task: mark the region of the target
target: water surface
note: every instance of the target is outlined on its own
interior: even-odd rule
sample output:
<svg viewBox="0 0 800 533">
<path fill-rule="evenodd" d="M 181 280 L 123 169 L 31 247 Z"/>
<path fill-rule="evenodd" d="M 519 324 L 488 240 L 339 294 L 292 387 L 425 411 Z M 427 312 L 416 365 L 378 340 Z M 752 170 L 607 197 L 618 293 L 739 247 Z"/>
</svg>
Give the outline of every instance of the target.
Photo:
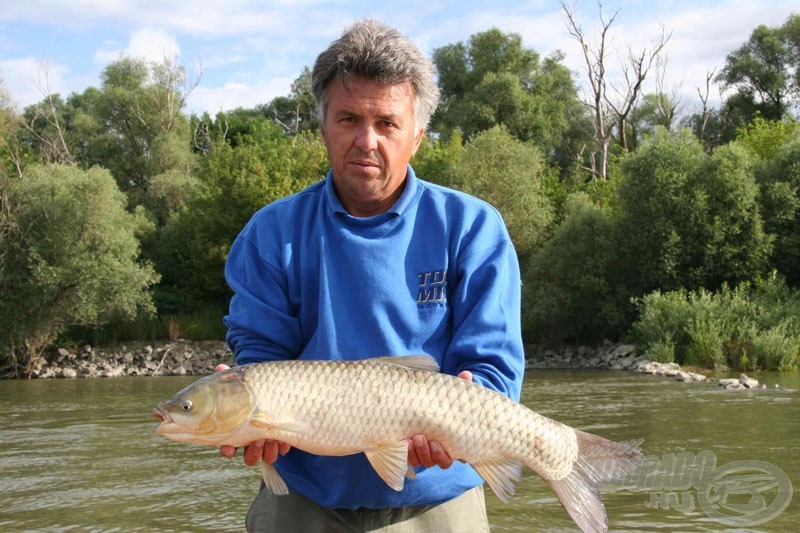
<svg viewBox="0 0 800 533">
<path fill-rule="evenodd" d="M 180 377 L 143 377 L 81 380 L 0 381 L 0 531 L 166 531 L 184 532 L 243 531 L 243 517 L 258 487 L 259 471 L 244 466 L 240 458 L 224 460 L 216 449 L 169 442 L 153 433 L 155 422 L 148 414 L 153 406 L 195 379 Z M 668 454 L 712 452 L 717 461 L 717 469 L 738 461 L 758 461 L 772 465 L 789 478 L 794 489 L 800 487 L 800 377 L 794 374 L 763 374 L 756 377 L 765 383 L 781 383 L 788 391 L 723 391 L 706 384 L 685 384 L 658 377 L 599 371 L 535 371 L 526 376 L 522 402 L 541 413 L 587 431 L 618 440 L 640 442 L 644 454 L 655 459 Z M 603 491 L 612 531 L 795 531 L 800 520 L 800 504 L 795 496 L 786 510 L 763 524 L 743 526 L 728 525 L 710 516 L 700 507 L 697 488 L 675 491 L 678 501 L 665 496 L 669 487 L 657 491 L 651 487 Z M 511 503 L 503 504 L 487 490 L 487 502 L 493 531 L 577 531 L 544 482 L 527 470 Z M 784 488 L 777 487 L 763 492 L 767 507 Z M 753 503 L 748 496 L 729 496 L 727 502 L 743 506 Z"/>
</svg>

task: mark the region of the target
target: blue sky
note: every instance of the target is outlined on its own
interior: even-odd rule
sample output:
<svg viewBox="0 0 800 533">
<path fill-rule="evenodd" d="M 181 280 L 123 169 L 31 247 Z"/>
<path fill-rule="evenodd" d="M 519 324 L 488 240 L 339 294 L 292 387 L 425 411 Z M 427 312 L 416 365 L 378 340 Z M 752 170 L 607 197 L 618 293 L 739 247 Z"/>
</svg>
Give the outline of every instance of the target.
<svg viewBox="0 0 800 533">
<path fill-rule="evenodd" d="M 545 56 L 559 49 L 566 55 L 564 63 L 575 72 L 576 82 L 583 81 L 582 56 L 576 41 L 568 35 L 559 0 L 512 0 L 483 2 L 466 0 L 414 0 L 403 2 L 333 0 L 0 0 L 0 76 L 17 110 L 42 99 L 44 90 L 66 95 L 100 85 L 99 74 L 108 63 L 124 54 L 151 59 L 174 57 L 186 68 L 191 78 L 200 82 L 188 98 L 188 112 L 214 112 L 240 107 L 251 107 L 289 93 L 290 84 L 306 66 L 312 66 L 317 54 L 358 17 L 369 16 L 390 23 L 411 37 L 428 54 L 440 46 L 468 40 L 471 35 L 495 27 L 522 35 L 524 45 Z M 725 56 L 743 44 L 759 24 L 781 26 L 792 12 L 800 13 L 797 0 L 604 0 L 603 13 L 607 18 L 618 12 L 610 33 L 615 57 L 608 67 L 612 75 L 621 71 L 616 57 L 623 57 L 627 50 L 647 47 L 659 36 L 662 26 L 673 34 L 666 48 L 666 89 L 678 95 L 685 113 L 699 106 L 697 87 L 704 87 L 707 71 L 724 66 Z M 565 0 L 575 10 L 586 35 L 595 40 L 600 25 L 596 0 Z M 720 99 L 715 89 L 711 101 Z"/>
</svg>

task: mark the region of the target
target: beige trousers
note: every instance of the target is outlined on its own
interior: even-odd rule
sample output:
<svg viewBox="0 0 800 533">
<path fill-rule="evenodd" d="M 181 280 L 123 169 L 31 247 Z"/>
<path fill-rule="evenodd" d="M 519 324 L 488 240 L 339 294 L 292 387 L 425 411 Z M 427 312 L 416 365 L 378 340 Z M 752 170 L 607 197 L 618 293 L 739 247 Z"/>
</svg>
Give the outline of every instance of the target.
<svg viewBox="0 0 800 533">
<path fill-rule="evenodd" d="M 247 531 L 253 533 L 352 533 L 359 532 L 406 533 L 489 533 L 489 528 L 482 485 L 478 486 L 451 500 L 435 506 L 412 506 L 400 508 L 376 509 L 327 509 L 300 495 L 275 496 L 265 490 L 261 490 L 248 511 L 246 522 Z"/>
</svg>

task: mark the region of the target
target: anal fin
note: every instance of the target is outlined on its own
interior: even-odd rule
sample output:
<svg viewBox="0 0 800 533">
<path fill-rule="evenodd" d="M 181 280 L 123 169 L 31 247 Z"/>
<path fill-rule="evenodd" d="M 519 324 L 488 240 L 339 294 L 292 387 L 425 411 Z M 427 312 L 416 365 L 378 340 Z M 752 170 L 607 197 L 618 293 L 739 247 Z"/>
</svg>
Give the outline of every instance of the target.
<svg viewBox="0 0 800 533">
<path fill-rule="evenodd" d="M 515 487 L 514 483 L 521 479 L 523 464 L 517 461 L 500 459 L 496 460 L 488 460 L 470 464 L 486 482 L 499 499 L 505 503 L 509 501 L 515 492 Z"/>
<path fill-rule="evenodd" d="M 262 461 L 262 476 L 267 490 L 271 493 L 277 495 L 286 495 L 290 493 L 285 482 L 277 470 L 272 464 Z"/>
</svg>

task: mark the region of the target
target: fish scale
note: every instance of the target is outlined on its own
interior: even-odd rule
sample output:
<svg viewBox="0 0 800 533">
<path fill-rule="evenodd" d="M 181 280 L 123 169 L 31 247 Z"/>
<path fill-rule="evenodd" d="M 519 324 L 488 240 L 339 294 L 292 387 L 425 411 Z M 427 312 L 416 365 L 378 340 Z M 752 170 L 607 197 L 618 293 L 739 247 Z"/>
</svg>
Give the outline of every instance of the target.
<svg viewBox="0 0 800 533">
<path fill-rule="evenodd" d="M 523 464 L 534 470 L 549 485 L 572 518 L 585 531 L 606 531 L 607 517 L 599 493 L 599 483 L 628 477 L 643 460 L 641 452 L 624 443 L 617 443 L 578 430 L 541 415 L 495 391 L 456 377 L 439 373 L 435 361 L 426 355 L 349 361 L 277 361 L 241 366 L 201 379 L 158 406 L 153 414 L 163 421 L 155 431 L 174 440 L 204 444 L 242 446 L 259 439 L 275 439 L 311 453 L 322 455 L 344 455 L 363 452 L 380 477 L 393 489 L 402 490 L 406 474 L 411 474 L 407 460 L 407 438 L 417 433 L 440 442 L 451 457 L 470 463 L 502 501 L 508 501 L 515 491 L 514 482 L 520 479 Z M 267 488 L 278 494 L 289 491 L 275 468 L 263 462 L 262 470 Z"/>
</svg>

